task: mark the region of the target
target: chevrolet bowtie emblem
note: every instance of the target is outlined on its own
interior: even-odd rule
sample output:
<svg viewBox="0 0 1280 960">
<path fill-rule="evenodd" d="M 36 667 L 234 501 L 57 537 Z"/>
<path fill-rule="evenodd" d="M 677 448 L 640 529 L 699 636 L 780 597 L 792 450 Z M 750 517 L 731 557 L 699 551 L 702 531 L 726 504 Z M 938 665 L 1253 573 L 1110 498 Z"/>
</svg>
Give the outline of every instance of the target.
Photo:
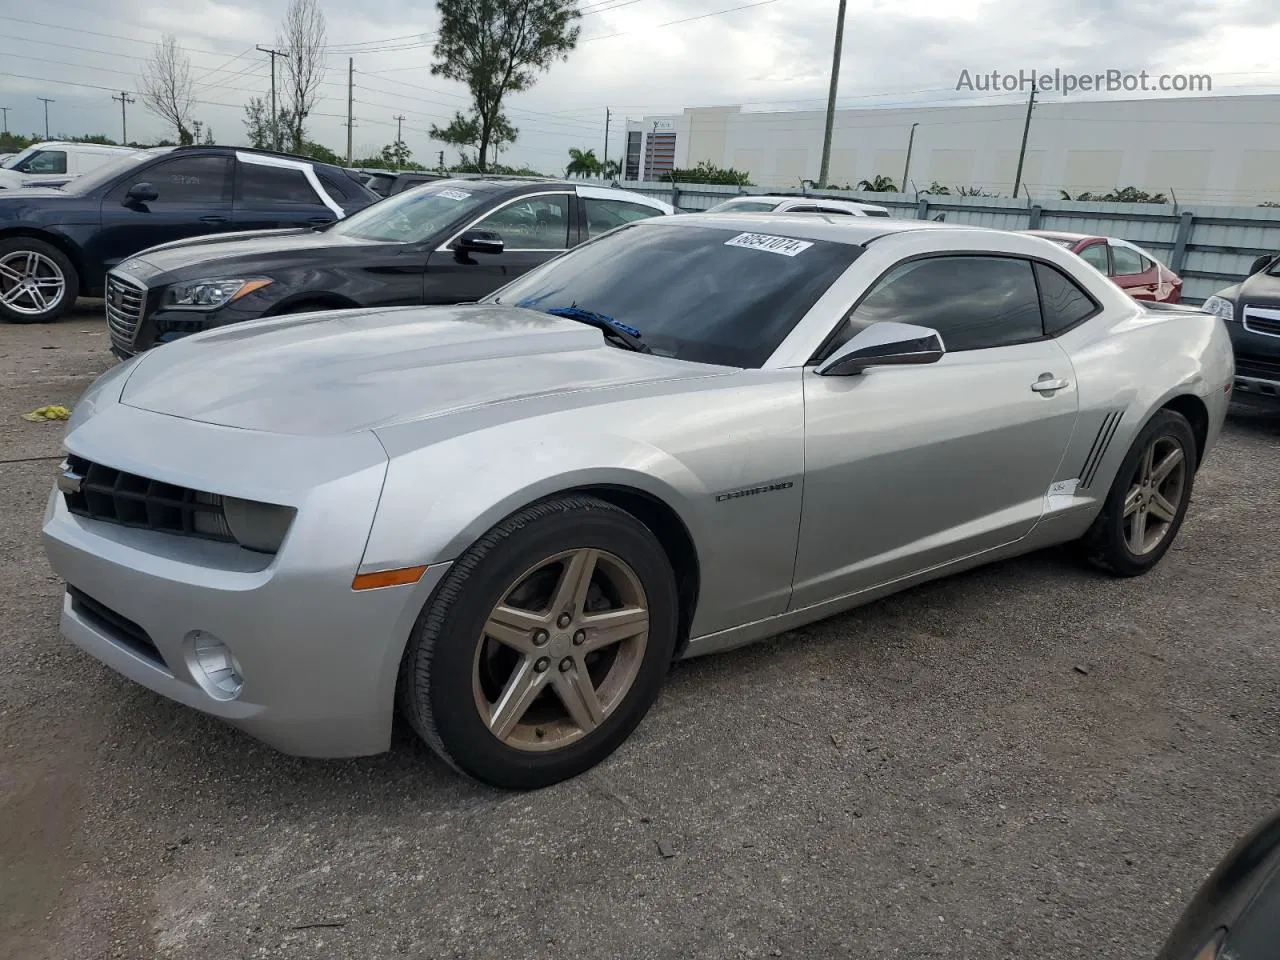
<svg viewBox="0 0 1280 960">
<path fill-rule="evenodd" d="M 56 484 L 59 490 L 67 494 L 74 494 L 80 492 L 83 479 L 83 475 L 76 473 L 71 467 L 69 461 L 64 460 L 60 466 Z"/>
</svg>

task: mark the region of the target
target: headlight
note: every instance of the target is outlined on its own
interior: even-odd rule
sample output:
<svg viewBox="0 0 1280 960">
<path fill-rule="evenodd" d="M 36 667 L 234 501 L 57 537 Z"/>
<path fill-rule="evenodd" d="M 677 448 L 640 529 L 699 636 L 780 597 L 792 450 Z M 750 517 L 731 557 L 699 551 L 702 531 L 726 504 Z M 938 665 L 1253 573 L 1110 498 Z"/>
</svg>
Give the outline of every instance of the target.
<svg viewBox="0 0 1280 960">
<path fill-rule="evenodd" d="M 1229 322 L 1235 320 L 1234 307 L 1233 302 L 1225 298 L 1216 295 L 1208 298 L 1203 304 L 1201 309 L 1205 312 L 1214 314 Z"/>
<path fill-rule="evenodd" d="M 192 281 L 171 285 L 165 293 L 164 307 L 172 309 L 210 310 L 216 309 L 245 296 L 270 284 L 273 280 L 266 278 L 245 279 L 209 279 Z"/>
</svg>

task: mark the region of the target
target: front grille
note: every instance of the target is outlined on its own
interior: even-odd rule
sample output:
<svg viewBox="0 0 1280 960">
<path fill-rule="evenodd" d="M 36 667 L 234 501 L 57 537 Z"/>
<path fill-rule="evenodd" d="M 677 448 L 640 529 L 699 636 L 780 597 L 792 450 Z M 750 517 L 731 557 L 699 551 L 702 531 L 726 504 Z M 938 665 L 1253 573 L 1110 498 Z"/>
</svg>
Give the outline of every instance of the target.
<svg viewBox="0 0 1280 960">
<path fill-rule="evenodd" d="M 167 669 L 167 665 L 159 650 L 150 637 L 142 627 L 117 613 L 72 585 L 68 585 L 67 590 L 72 602 L 73 610 L 109 636 L 118 644 L 161 667 Z"/>
<path fill-rule="evenodd" d="M 1280 312 L 1273 310 L 1266 311 L 1267 315 L 1262 315 L 1258 310 L 1246 306 L 1243 311 L 1243 321 L 1245 329 L 1255 333 L 1280 337 Z"/>
<path fill-rule="evenodd" d="M 1241 376 L 1261 379 L 1280 380 L 1280 357 L 1264 357 L 1253 355 L 1237 353 L 1235 357 L 1235 372 L 1237 376 Z"/>
<path fill-rule="evenodd" d="M 137 330 L 144 314 L 147 292 L 145 287 L 116 273 L 108 273 L 105 294 L 105 305 L 107 324 L 113 347 L 123 353 L 130 355 L 134 353 L 134 342 Z"/>
<path fill-rule="evenodd" d="M 75 515 L 135 528 L 147 529 L 214 541 L 237 543 L 225 518 L 221 496 L 154 480 L 119 470 L 72 455 L 67 458 L 64 474 L 65 484 L 60 480 L 68 510 Z"/>
</svg>

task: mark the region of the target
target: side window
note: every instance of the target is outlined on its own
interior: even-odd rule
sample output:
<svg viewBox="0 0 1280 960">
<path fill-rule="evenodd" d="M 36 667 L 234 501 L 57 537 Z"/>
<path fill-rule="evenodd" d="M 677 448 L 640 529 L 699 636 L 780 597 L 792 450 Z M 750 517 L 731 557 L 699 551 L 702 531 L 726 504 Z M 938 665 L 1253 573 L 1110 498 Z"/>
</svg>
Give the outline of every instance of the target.
<svg viewBox="0 0 1280 960">
<path fill-rule="evenodd" d="M 342 177 L 318 174 L 321 184 L 332 199 L 341 204 L 352 199 L 352 195 L 341 183 Z M 354 186 L 353 180 L 348 186 Z"/>
<path fill-rule="evenodd" d="M 1043 336 L 1039 296 L 1030 261 L 992 256 L 947 256 L 908 261 L 890 270 L 850 314 L 836 340 L 837 346 L 875 322 L 894 321 L 937 329 L 948 352 L 990 348 L 1030 341 Z"/>
<path fill-rule="evenodd" d="M 817 212 L 828 214 L 845 215 L 853 215 L 849 210 L 831 207 L 816 207 L 812 208 Z"/>
<path fill-rule="evenodd" d="M 594 198 L 588 197 L 580 199 L 585 208 L 588 227 L 588 236 L 594 236 L 624 224 L 661 215 L 661 211 L 655 208 L 619 200 Z"/>
<path fill-rule="evenodd" d="M 250 163 L 238 162 L 235 190 L 236 202 L 318 205 L 322 202 L 305 175 L 300 169 L 279 167 Z"/>
<path fill-rule="evenodd" d="M 1142 263 L 1143 259 L 1141 255 L 1129 248 L 1117 245 L 1111 247 L 1111 254 L 1115 275 L 1120 276 L 1134 275 L 1144 272 Z"/>
<path fill-rule="evenodd" d="M 507 250 L 564 250 L 568 247 L 569 197 L 566 193 L 530 197 L 513 202 L 475 224 L 472 229 L 496 232 L 501 236 Z"/>
<path fill-rule="evenodd" d="M 793 213 L 814 213 L 821 212 L 820 208 L 810 205 L 797 205 L 788 207 L 782 212 Z"/>
<path fill-rule="evenodd" d="M 55 150 L 44 150 L 34 153 L 25 160 L 16 168 L 22 172 L 34 174 L 67 174 L 67 155 L 65 151 Z"/>
<path fill-rule="evenodd" d="M 167 159 L 137 171 L 120 182 L 110 195 L 110 199 L 122 199 L 134 183 L 149 182 L 159 195 L 156 203 L 175 203 L 192 204 L 210 202 L 222 202 L 231 198 L 231 161 L 225 157 L 196 156 Z"/>
<path fill-rule="evenodd" d="M 1054 336 L 1093 315 L 1098 309 L 1097 304 L 1072 280 L 1056 268 L 1038 262 L 1034 267 L 1039 288 L 1045 335 Z"/>
<path fill-rule="evenodd" d="M 1081 258 L 1105 275 L 1109 274 L 1109 266 L 1107 252 L 1107 243 L 1094 243 L 1080 251 Z"/>
</svg>

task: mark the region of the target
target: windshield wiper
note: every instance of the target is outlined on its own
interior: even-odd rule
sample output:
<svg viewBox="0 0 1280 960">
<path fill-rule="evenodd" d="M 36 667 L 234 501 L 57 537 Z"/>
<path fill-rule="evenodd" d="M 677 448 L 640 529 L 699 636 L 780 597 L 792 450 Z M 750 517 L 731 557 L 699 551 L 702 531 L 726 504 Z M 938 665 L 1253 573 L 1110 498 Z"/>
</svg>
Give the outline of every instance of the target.
<svg viewBox="0 0 1280 960">
<path fill-rule="evenodd" d="M 651 348 L 643 342 L 642 335 L 639 330 L 621 323 L 608 316 L 581 308 L 575 304 L 565 307 L 540 308 L 528 302 L 519 302 L 515 306 L 537 309 L 546 314 L 580 322 L 597 328 L 604 332 L 606 337 L 635 352 L 652 353 Z"/>
</svg>

